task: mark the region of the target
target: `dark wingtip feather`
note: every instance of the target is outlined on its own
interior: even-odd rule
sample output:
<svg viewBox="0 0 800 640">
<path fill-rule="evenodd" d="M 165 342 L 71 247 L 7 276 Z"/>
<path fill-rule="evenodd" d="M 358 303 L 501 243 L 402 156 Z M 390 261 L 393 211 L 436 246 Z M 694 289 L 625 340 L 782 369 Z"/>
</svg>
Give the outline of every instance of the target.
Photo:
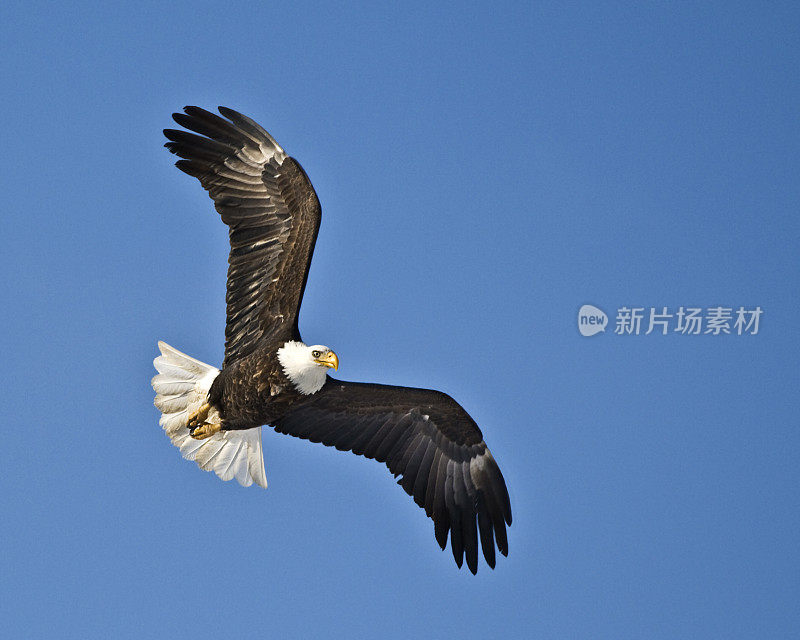
<svg viewBox="0 0 800 640">
<path fill-rule="evenodd" d="M 452 512 L 450 516 L 450 544 L 452 553 L 455 561 L 459 568 L 462 566 L 463 561 L 464 547 L 462 538 L 461 525 L 458 519 L 458 515 L 456 512 Z"/>
<path fill-rule="evenodd" d="M 223 106 L 219 106 L 218 111 L 236 125 L 246 131 L 257 140 L 266 140 L 279 149 L 281 148 L 275 139 L 259 124 L 252 119 L 237 111 Z"/>
<path fill-rule="evenodd" d="M 189 115 L 194 116 L 201 116 L 199 117 L 208 116 L 212 116 L 214 119 L 219 117 L 207 110 L 197 106 L 184 106 L 184 112 Z"/>
<path fill-rule="evenodd" d="M 172 114 L 172 117 L 175 122 L 181 126 L 190 129 L 192 122 L 188 115 L 178 112 Z"/>
<path fill-rule="evenodd" d="M 455 561 L 460 569 L 463 563 L 464 548 L 461 531 L 461 525 L 457 522 L 451 523 L 451 533 L 450 538 L 451 550 Z"/>
<path fill-rule="evenodd" d="M 478 534 L 475 521 L 475 514 L 467 513 L 464 522 L 465 528 L 463 537 L 465 550 L 466 562 L 473 574 L 477 573 L 478 557 Z"/>
<path fill-rule="evenodd" d="M 512 514 L 511 510 L 510 499 L 505 481 L 500 472 L 498 467 L 497 472 L 500 478 L 500 483 L 502 491 L 503 509 L 504 517 L 506 524 L 510 526 L 512 523 Z"/>
<path fill-rule="evenodd" d="M 504 520 L 509 527 L 512 522 L 510 499 L 505 481 L 499 468 L 490 451 L 487 449 L 486 453 L 487 463 L 490 468 L 495 480 L 492 484 L 492 489 L 496 497 L 502 506 Z"/>
<path fill-rule="evenodd" d="M 495 523 L 495 538 L 497 547 L 503 556 L 508 556 L 508 548 L 507 533 L 504 525 L 502 521 Z"/>
<path fill-rule="evenodd" d="M 483 492 L 478 492 L 478 527 L 480 535 L 481 546 L 485 560 L 490 567 L 494 569 L 496 564 L 494 539 L 492 530 L 491 517 L 485 505 Z"/>
<path fill-rule="evenodd" d="M 200 178 L 204 173 L 202 169 L 196 165 L 192 160 L 183 159 L 176 162 L 175 165 L 178 169 L 189 175 L 193 177 Z"/>
<path fill-rule="evenodd" d="M 441 519 L 434 521 L 435 537 L 437 542 L 442 550 L 444 550 L 446 546 L 448 537 L 449 525 Z"/>
</svg>

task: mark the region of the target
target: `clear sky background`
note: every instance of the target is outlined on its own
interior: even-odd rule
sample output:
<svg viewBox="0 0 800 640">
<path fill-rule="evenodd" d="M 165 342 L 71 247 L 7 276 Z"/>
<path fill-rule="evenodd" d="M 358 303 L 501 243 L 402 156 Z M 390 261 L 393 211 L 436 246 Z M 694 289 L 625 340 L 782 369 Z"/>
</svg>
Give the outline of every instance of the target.
<svg viewBox="0 0 800 640">
<path fill-rule="evenodd" d="M 0 617 L 6 637 L 468 638 L 790 638 L 800 627 L 800 444 L 798 350 L 800 157 L 798 8 L 796 3 L 489 3 L 430 8 L 428 3 L 143 3 L 5 2 L 0 10 L 2 53 L 2 311 L 3 416 L 0 539 Z M 268 491 L 226 483 L 183 460 L 160 430 L 150 382 L 158 338 L 215 366 L 222 362 L 227 234 L 200 185 L 174 168 L 161 132 L 184 104 L 232 106 L 261 122 L 306 169 L 323 203 L 323 220 L 300 321 L 303 336 L 338 351 L 341 378 L 439 388 L 456 397 L 478 422 L 508 481 L 514 515 L 509 557 L 473 576 L 435 544 L 432 524 L 376 462 L 264 431 Z M 754 335 L 579 335 L 575 314 L 587 302 L 614 316 L 619 307 L 763 307 L 759 334 Z"/>
</svg>

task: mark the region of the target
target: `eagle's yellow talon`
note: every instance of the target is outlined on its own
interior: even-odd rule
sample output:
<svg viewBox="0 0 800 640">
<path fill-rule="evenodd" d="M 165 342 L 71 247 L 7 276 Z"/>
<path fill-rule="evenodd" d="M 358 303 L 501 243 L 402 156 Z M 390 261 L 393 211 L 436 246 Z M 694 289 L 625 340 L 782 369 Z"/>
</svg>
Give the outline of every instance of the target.
<svg viewBox="0 0 800 640">
<path fill-rule="evenodd" d="M 206 439 L 212 436 L 221 430 L 221 424 L 210 424 L 206 423 L 199 426 L 190 433 L 191 437 L 198 440 Z"/>
<path fill-rule="evenodd" d="M 210 403 L 204 403 L 197 411 L 190 415 L 187 421 L 187 426 L 190 430 L 204 423 L 207 418 L 211 408 Z"/>
</svg>

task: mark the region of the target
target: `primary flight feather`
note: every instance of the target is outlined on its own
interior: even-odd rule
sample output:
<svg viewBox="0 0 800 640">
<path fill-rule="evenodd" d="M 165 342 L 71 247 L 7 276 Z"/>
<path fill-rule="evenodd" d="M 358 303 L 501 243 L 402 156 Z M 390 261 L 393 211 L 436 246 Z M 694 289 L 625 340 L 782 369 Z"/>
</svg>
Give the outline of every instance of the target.
<svg viewBox="0 0 800 640">
<path fill-rule="evenodd" d="M 160 342 L 153 385 L 163 428 L 184 456 L 225 480 L 235 478 L 243 485 L 267 486 L 262 454 L 261 425 L 269 425 L 279 432 L 345 450 L 385 463 L 407 493 L 433 520 L 436 540 L 444 550 L 449 533 L 452 553 L 459 568 L 464 558 L 473 574 L 477 572 L 479 544 L 489 567 L 495 567 L 495 548 L 508 555 L 506 525 L 511 525 L 511 509 L 505 481 L 475 422 L 459 404 L 441 391 L 342 381 L 327 376 L 330 369 L 338 369 L 338 355 L 324 345 L 305 345 L 298 330 L 298 315 L 321 218 L 320 202 L 303 168 L 255 121 L 231 109 L 219 107 L 220 116 L 197 107 L 187 107 L 172 118 L 187 130 L 165 129 L 168 149 L 181 158 L 175 166 L 201 182 L 229 230 L 230 246 L 226 301 L 227 311 L 225 354 L 221 371 L 200 362 Z"/>
</svg>

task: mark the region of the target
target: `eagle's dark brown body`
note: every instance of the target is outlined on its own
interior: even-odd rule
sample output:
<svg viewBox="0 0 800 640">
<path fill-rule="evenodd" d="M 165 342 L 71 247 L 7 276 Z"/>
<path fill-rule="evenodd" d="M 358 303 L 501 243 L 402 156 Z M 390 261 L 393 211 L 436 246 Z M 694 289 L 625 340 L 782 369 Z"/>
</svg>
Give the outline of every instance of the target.
<svg viewBox="0 0 800 640">
<path fill-rule="evenodd" d="M 276 355 L 272 355 L 265 350 L 258 349 L 245 358 L 236 361 L 224 367 L 212 385 L 209 394 L 209 402 L 219 410 L 223 423 L 223 429 L 235 430 L 252 428 L 265 424 L 273 424 L 290 410 L 307 398 L 297 391 L 282 369 Z M 280 345 L 276 345 L 273 353 L 275 353 Z"/>
<path fill-rule="evenodd" d="M 298 314 L 321 217 L 320 203 L 304 171 L 258 123 L 232 110 L 219 107 L 225 119 L 197 107 L 186 107 L 183 114 L 174 114 L 174 120 L 191 131 L 165 130 L 168 149 L 182 158 L 176 166 L 201 181 L 229 229 L 231 249 L 228 269 L 226 342 L 224 366 L 209 390 L 208 402 L 220 412 L 223 430 L 240 430 L 267 424 L 277 431 L 332 446 L 384 462 L 402 486 L 434 521 L 436 541 L 444 548 L 449 534 L 454 558 L 460 567 L 465 556 L 470 570 L 476 573 L 479 545 L 489 566 L 495 566 L 495 547 L 506 556 L 508 549 L 506 526 L 511 524 L 511 509 L 505 481 L 475 422 L 455 400 L 438 391 L 327 379 L 318 391 L 302 395 L 283 371 L 276 352 L 288 341 L 302 342 L 298 328 Z"/>
</svg>

